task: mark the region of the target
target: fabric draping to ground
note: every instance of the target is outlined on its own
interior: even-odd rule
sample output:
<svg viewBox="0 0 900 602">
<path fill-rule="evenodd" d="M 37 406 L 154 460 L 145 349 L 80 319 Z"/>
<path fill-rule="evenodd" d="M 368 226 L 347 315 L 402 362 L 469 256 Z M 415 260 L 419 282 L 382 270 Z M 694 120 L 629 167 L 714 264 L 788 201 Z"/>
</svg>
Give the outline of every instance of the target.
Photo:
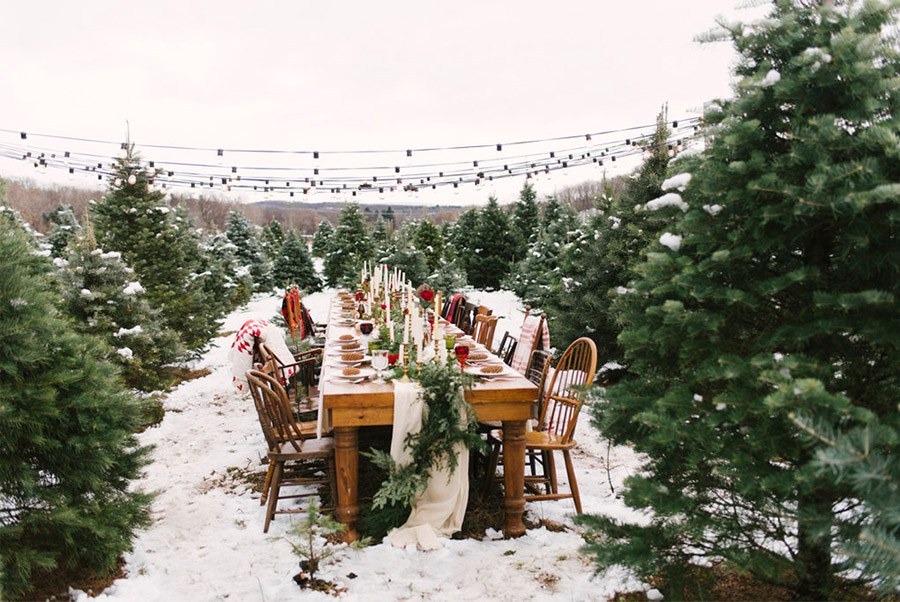
<svg viewBox="0 0 900 602">
<path fill-rule="evenodd" d="M 461 529 L 467 504 L 469 486 L 468 479 L 468 451 L 462 443 L 454 447 L 458 460 L 455 471 L 451 474 L 447 468 L 431 470 L 425 492 L 414 501 L 411 513 L 405 524 L 389 533 L 388 538 L 394 546 L 403 547 L 415 543 L 424 551 L 441 547 L 438 537 L 448 537 Z M 391 456 L 400 466 L 411 462 L 411 456 L 405 444 L 407 434 L 420 432 L 425 409 L 420 386 L 414 383 L 395 382 L 394 422 L 391 446 Z"/>
</svg>

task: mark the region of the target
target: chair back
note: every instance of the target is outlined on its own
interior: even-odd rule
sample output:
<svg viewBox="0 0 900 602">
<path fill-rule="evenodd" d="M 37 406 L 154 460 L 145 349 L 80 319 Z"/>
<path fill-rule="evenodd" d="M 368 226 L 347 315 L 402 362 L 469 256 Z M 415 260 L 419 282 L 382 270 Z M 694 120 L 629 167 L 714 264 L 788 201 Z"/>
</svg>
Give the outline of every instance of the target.
<svg viewBox="0 0 900 602">
<path fill-rule="evenodd" d="M 262 371 L 277 379 L 284 388 L 290 388 L 292 380 L 309 388 L 315 385 L 316 365 L 316 358 L 304 359 L 287 366 L 272 351 L 266 344 L 262 343 L 259 347 Z"/>
<path fill-rule="evenodd" d="M 475 316 L 475 324 L 473 333 L 473 337 L 476 343 L 483 345 L 489 349 L 491 348 L 496 326 L 498 321 L 498 317 L 479 314 Z"/>
<path fill-rule="evenodd" d="M 549 369 L 551 365 L 551 355 L 549 351 L 535 350 L 532 354 L 525 376 L 529 381 L 538 386 L 538 397 L 536 401 L 537 412 L 534 417 L 539 418 L 543 410 L 544 402 L 544 387 Z"/>
<path fill-rule="evenodd" d="M 516 349 L 518 341 L 508 331 L 505 332 L 495 353 L 505 364 L 510 365 Z"/>
<path fill-rule="evenodd" d="M 560 437 L 562 443 L 568 443 L 572 438 L 583 401 L 584 392 L 593 382 L 597 361 L 597 352 L 595 343 L 587 337 L 582 337 L 571 344 L 560 359 L 553 373 L 546 391 L 546 399 L 539 423 L 544 430 L 551 432 Z"/>
<path fill-rule="evenodd" d="M 482 305 L 479 305 L 476 311 L 477 315 L 481 315 L 490 316 L 493 314 L 493 310 L 492 310 L 486 306 Z"/>
<path fill-rule="evenodd" d="M 302 448 L 302 441 L 301 430 L 294 418 L 285 391 L 276 379 L 261 371 L 255 370 L 249 370 L 246 375 L 263 433 L 270 451 L 278 451 L 283 443 L 289 443 L 298 453 Z"/>
</svg>

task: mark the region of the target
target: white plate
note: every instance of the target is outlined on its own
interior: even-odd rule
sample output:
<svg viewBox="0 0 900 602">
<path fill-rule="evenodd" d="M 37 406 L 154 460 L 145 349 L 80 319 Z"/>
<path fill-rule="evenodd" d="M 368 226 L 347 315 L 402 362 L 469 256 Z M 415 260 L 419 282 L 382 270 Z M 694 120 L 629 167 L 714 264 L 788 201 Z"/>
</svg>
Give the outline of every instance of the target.
<svg viewBox="0 0 900 602">
<path fill-rule="evenodd" d="M 371 378 L 375 376 L 376 372 L 373 368 L 367 367 L 360 367 L 360 373 L 353 375 L 345 375 L 342 373 L 342 369 L 336 370 L 333 377 L 343 380 L 356 380 L 366 378 Z"/>
<path fill-rule="evenodd" d="M 336 358 L 338 363 L 349 365 L 361 363 L 369 363 L 371 360 L 371 356 L 366 355 L 362 359 L 354 360 L 344 360 L 339 356 Z"/>
<path fill-rule="evenodd" d="M 465 368 L 465 372 L 471 375 L 487 378 L 504 378 L 502 377 L 510 378 L 514 377 L 518 374 L 506 368 L 499 372 L 495 373 L 484 373 L 480 371 L 482 366 L 468 366 Z"/>
</svg>

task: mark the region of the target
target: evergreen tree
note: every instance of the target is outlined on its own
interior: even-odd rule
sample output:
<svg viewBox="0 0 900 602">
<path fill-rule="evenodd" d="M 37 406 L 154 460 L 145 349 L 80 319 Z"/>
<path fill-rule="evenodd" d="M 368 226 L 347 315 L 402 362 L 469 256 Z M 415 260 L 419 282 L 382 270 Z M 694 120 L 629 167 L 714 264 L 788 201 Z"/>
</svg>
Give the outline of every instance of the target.
<svg viewBox="0 0 900 602">
<path fill-rule="evenodd" d="M 343 284 L 350 284 L 358 280 L 358 275 L 364 261 L 371 260 L 374 255 L 374 247 L 365 222 L 360 212 L 358 203 L 351 202 L 346 204 L 342 210 L 339 222 L 331 241 L 324 263 L 324 275 L 329 286 L 337 286 Z"/>
<path fill-rule="evenodd" d="M 881 540 L 862 541 L 872 526 L 887 526 L 889 548 L 880 554 L 896 558 L 896 470 L 880 493 L 821 469 L 821 456 L 830 446 L 807 434 L 792 418 L 805 417 L 837 444 L 867 430 L 878 434 L 881 455 L 896 463 L 900 366 L 900 325 L 896 303 L 900 287 L 900 262 L 895 231 L 900 187 L 898 53 L 896 39 L 884 39 L 897 17 L 898 3 L 803 3 L 778 0 L 769 18 L 752 27 L 731 26 L 729 32 L 741 54 L 735 99 L 707 112 L 711 136 L 702 161 L 695 162 L 682 199 L 686 210 L 640 267 L 633 294 L 620 296 L 624 328 L 620 337 L 633 377 L 609 389 L 607 403 L 595 405 L 598 427 L 615 442 L 630 442 L 649 459 L 638 475 L 629 478 L 626 502 L 654 517 L 644 526 L 624 525 L 598 516 L 590 522 L 605 533 L 590 548 L 602 564 L 627 563 L 645 574 L 683 563 L 689 556 L 722 558 L 767 580 L 786 583 L 805 599 L 828 599 L 835 571 L 873 569 L 849 550 L 880 547 Z M 865 578 L 896 581 L 896 575 L 862 574 Z M 885 495 L 894 498 L 888 510 L 881 504 Z"/>
<path fill-rule="evenodd" d="M 281 223 L 274 219 L 263 228 L 260 238 L 260 247 L 267 260 L 271 263 L 275 262 L 276 258 L 280 256 L 282 248 L 285 242 L 285 233 Z"/>
<path fill-rule="evenodd" d="M 667 143 L 669 133 L 663 111 L 657 116 L 657 127 L 648 145 L 649 155 L 638 170 L 628 179 L 624 193 L 614 198 L 603 195 L 597 201 L 595 210 L 587 212 L 584 225 L 574 230 L 567 242 L 557 239 L 563 245 L 555 258 L 547 261 L 555 261 L 559 267 L 556 277 L 537 281 L 548 285 L 544 298 L 550 325 L 561 346 L 567 346 L 579 337 L 589 336 L 606 359 L 622 360 L 622 352 L 618 341 L 621 325 L 614 304 L 616 298 L 630 290 L 628 283 L 635 277 L 631 268 L 642 260 L 645 248 L 651 243 L 655 243 L 678 209 L 664 207 L 659 211 L 643 211 L 643 204 L 662 196 L 661 187 L 669 161 Z M 536 265 L 531 272 L 542 267 L 543 257 L 533 260 Z M 551 248 L 539 252 L 552 252 Z"/>
<path fill-rule="evenodd" d="M 524 257 L 529 246 L 534 243 L 539 232 L 540 211 L 536 199 L 536 193 L 527 179 L 520 192 L 518 201 L 514 204 L 511 224 L 513 228 L 516 247 L 514 260 L 518 261 Z"/>
<path fill-rule="evenodd" d="M 153 310 L 146 299 L 143 287 L 135 279 L 134 272 L 124 264 L 118 252 L 104 252 L 95 245 L 90 230 L 82 242 L 73 245 L 68 261 L 60 262 L 60 275 L 65 311 L 72 317 L 75 330 L 81 333 L 98 336 L 111 346 L 107 358 L 119 365 L 126 384 L 135 389 L 150 391 L 165 387 L 173 382 L 172 376 L 163 369 L 175 361 L 183 354 L 178 335 L 164 327 L 158 310 Z"/>
<path fill-rule="evenodd" d="M 372 234 L 373 243 L 377 249 L 384 249 L 388 241 L 388 235 L 385 221 L 380 215 L 375 223 Z"/>
<path fill-rule="evenodd" d="M 514 292 L 528 306 L 544 308 L 552 289 L 563 277 L 560 266 L 560 256 L 564 248 L 571 253 L 573 249 L 571 245 L 582 233 L 574 210 L 569 206 L 561 207 L 555 199 L 551 198 L 545 211 L 545 218 L 538 233 L 529 246 L 524 258 L 515 265 L 505 281 L 505 286 Z"/>
<path fill-rule="evenodd" d="M 491 196 L 487 204 L 478 214 L 478 219 L 472 236 L 476 246 L 466 260 L 467 280 L 475 287 L 481 289 L 496 289 L 510 270 L 515 251 L 515 241 L 510 229 L 509 217 L 499 206 L 496 198 Z"/>
<path fill-rule="evenodd" d="M 273 268 L 274 285 L 285 288 L 292 284 L 296 284 L 304 292 L 309 293 L 321 290 L 321 280 L 316 272 L 309 253 L 306 241 L 301 238 L 294 230 L 289 230 L 280 254 L 276 258 Z"/>
<path fill-rule="evenodd" d="M 331 223 L 326 220 L 322 220 L 319 224 L 316 231 L 313 236 L 312 247 L 312 255 L 315 257 L 324 258 L 330 245 L 335 230 Z"/>
<path fill-rule="evenodd" d="M 197 269 L 204 276 L 201 282 L 205 294 L 214 310 L 221 314 L 228 313 L 248 302 L 252 296 L 253 284 L 249 271 L 240 267 L 234 254 L 236 248 L 228 239 L 224 233 L 216 233 L 201 243 Z"/>
<path fill-rule="evenodd" d="M 121 553 L 129 551 L 135 528 L 149 524 L 149 496 L 132 490 L 129 483 L 140 476 L 147 449 L 139 447 L 133 434 L 138 426 L 142 410 L 136 398 L 122 388 L 114 366 L 104 359 L 105 352 L 96 339 L 73 332 L 69 322 L 57 313 L 56 285 L 48 274 L 52 268 L 46 260 L 34 254 L 25 234 L 0 220 L 0 328 L 5 338 L 0 350 L 0 554 L 0 590 L 5 598 L 23 596 L 37 572 L 67 570 L 83 575 L 111 571 Z"/>
<path fill-rule="evenodd" d="M 154 169 L 143 166 L 130 145 L 124 156 L 116 159 L 109 189 L 101 202 L 92 206 L 94 230 L 99 246 L 108 251 L 120 251 L 127 265 L 134 269 L 141 284 L 146 288 L 148 301 L 161 310 L 166 327 L 179 334 L 186 349 L 195 350 L 202 348 L 216 332 L 220 315 L 215 313 L 202 287 L 195 282 L 198 273 L 199 240 L 183 208 L 173 211 L 162 192 L 152 189 L 151 182 L 156 174 Z"/>
<path fill-rule="evenodd" d="M 450 229 L 449 239 L 460 262 L 466 271 L 468 280 L 469 266 L 469 262 L 478 247 L 478 241 L 476 235 L 476 229 L 478 222 L 479 210 L 475 207 L 462 213 L 457 219 Z"/>
<path fill-rule="evenodd" d="M 444 240 L 441 232 L 430 219 L 423 219 L 417 223 L 412 238 L 413 245 L 424 254 L 428 271 L 435 271 L 440 264 L 440 260 L 443 254 Z"/>
<path fill-rule="evenodd" d="M 253 231 L 253 226 L 250 222 L 242 213 L 230 211 L 226 220 L 226 234 L 228 238 L 235 246 L 235 255 L 241 265 L 246 268 L 249 272 L 254 284 L 254 291 L 267 291 L 272 287 L 271 274 L 271 264 L 266 258 L 259 241 Z"/>
<path fill-rule="evenodd" d="M 55 210 L 42 216 L 45 221 L 51 223 L 51 229 L 46 241 L 50 246 L 52 256 L 57 257 L 65 257 L 67 253 L 67 248 L 70 242 L 76 239 L 81 230 L 81 227 L 76 218 L 71 205 L 65 204 L 60 204 Z"/>
</svg>

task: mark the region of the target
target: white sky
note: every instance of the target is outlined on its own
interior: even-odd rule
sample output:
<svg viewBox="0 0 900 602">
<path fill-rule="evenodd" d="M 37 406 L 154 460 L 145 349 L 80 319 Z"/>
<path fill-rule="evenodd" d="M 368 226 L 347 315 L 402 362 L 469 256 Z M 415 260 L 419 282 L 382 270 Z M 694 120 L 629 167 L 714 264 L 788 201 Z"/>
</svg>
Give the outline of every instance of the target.
<svg viewBox="0 0 900 602">
<path fill-rule="evenodd" d="M 165 0 L 142 4 L 95 0 L 5 3 L 2 8 L 0 129 L 122 141 L 127 118 L 134 142 L 222 148 L 327 149 L 408 148 L 501 142 L 569 135 L 652 123 L 661 105 L 668 101 L 670 118 L 696 117 L 704 101 L 730 94 L 730 66 L 736 56 L 727 44 L 700 45 L 693 36 L 714 27 L 716 17 L 750 18 L 729 0 L 579 0 L 570 2 L 496 1 L 440 3 L 404 0 L 390 2 L 206 1 Z M 600 168 L 584 167 L 536 184 L 542 195 L 566 184 L 598 177 Z M 490 189 L 468 185 L 457 197 L 442 188 L 436 198 L 423 195 L 422 202 L 484 202 Z M 28 175 L 38 181 L 67 180 L 52 170 L 42 176 L 26 163 L 0 158 L 0 175 Z M 520 176 L 491 186 L 504 203 L 512 201 L 523 181 Z M 0 143 L 21 145 L 18 134 L 0 133 Z M 166 160 L 162 151 L 143 149 L 145 159 Z M 95 186 L 97 180 L 85 174 L 72 183 Z M 242 163 L 262 165 L 271 159 L 254 155 Z M 366 159 L 391 164 L 400 158 Z M 245 199 L 263 200 L 261 192 Z M 68 144 L 53 140 L 56 149 Z"/>
</svg>

